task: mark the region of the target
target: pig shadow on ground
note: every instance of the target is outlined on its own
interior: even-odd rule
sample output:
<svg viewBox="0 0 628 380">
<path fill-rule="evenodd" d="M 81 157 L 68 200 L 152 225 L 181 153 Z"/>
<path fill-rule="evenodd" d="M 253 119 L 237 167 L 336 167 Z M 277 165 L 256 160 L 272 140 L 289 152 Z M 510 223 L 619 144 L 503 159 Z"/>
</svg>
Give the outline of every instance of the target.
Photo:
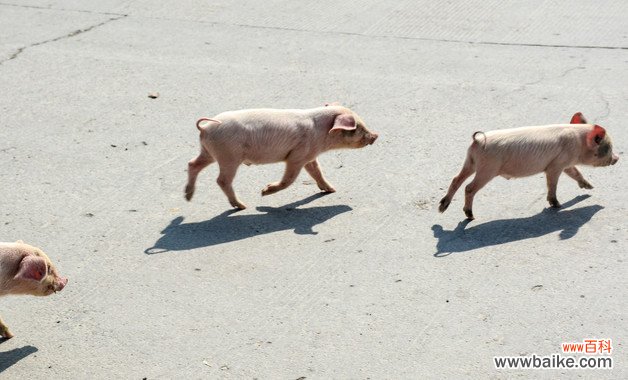
<svg viewBox="0 0 628 380">
<path fill-rule="evenodd" d="M 434 235 L 438 240 L 436 247 L 437 251 L 433 256 L 442 257 L 457 252 L 465 252 L 484 247 L 498 245 L 526 239 L 535 238 L 555 232 L 560 231 L 559 237 L 561 241 L 571 238 L 578 232 L 579 228 L 589 221 L 603 207 L 599 205 L 592 205 L 570 210 L 566 209 L 590 197 L 590 195 L 581 195 L 565 203 L 560 209 L 547 208 L 532 217 L 494 220 L 467 228 L 470 221 L 466 220 L 460 222 L 454 230 L 444 230 L 441 225 L 432 225 Z"/>
<path fill-rule="evenodd" d="M 24 358 L 38 351 L 36 347 L 28 345 L 23 347 L 4 352 L 0 352 L 0 374 Z M 4 341 L 4 339 L 0 338 L 0 342 Z"/>
<path fill-rule="evenodd" d="M 161 232 L 163 236 L 158 239 L 154 246 L 145 250 L 146 255 L 172 251 L 186 250 L 216 245 L 240 240 L 259 235 L 286 230 L 293 230 L 297 234 L 318 234 L 312 229 L 316 225 L 322 223 L 342 213 L 353 210 L 348 205 L 340 205 L 304 208 L 297 208 L 326 195 L 322 192 L 308 197 L 304 199 L 278 208 L 270 207 L 257 207 L 256 209 L 264 214 L 246 215 L 232 215 L 239 210 L 229 210 L 211 219 L 205 221 L 192 223 L 183 223 L 184 217 L 180 216 L 172 220 L 168 226 Z"/>
</svg>

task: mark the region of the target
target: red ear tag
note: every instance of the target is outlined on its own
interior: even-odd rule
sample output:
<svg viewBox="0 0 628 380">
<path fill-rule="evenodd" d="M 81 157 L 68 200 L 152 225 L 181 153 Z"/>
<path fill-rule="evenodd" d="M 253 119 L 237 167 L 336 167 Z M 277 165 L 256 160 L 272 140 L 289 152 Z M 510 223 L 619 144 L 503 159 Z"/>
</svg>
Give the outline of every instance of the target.
<svg viewBox="0 0 628 380">
<path fill-rule="evenodd" d="M 571 119 L 570 124 L 588 124 L 587 120 L 586 120 L 581 112 L 578 112 L 574 114 Z"/>
<path fill-rule="evenodd" d="M 590 147 L 594 147 L 598 145 L 604 139 L 606 132 L 604 128 L 598 125 L 594 125 L 593 129 L 587 134 L 587 145 Z"/>
</svg>

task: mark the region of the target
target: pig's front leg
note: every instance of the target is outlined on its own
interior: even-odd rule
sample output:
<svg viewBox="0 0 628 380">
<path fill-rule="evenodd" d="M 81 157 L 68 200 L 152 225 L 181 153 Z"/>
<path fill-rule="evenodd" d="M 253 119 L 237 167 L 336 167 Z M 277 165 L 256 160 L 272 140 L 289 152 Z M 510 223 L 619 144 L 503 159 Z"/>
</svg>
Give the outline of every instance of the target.
<svg viewBox="0 0 628 380">
<path fill-rule="evenodd" d="M 332 193 L 336 191 L 332 185 L 327 182 L 322 173 L 320 169 L 320 165 L 316 159 L 315 160 L 307 163 L 304 167 L 307 172 L 316 182 L 319 189 L 323 191 L 328 193 Z"/>
<path fill-rule="evenodd" d="M 281 181 L 269 184 L 262 190 L 262 196 L 270 195 L 286 188 L 292 184 L 297 178 L 304 163 L 300 161 L 287 161 L 285 171 Z"/>
<path fill-rule="evenodd" d="M 10 332 L 8 327 L 0 317 L 0 336 L 5 338 L 8 339 L 12 338 L 14 335 Z"/>
<path fill-rule="evenodd" d="M 585 179 L 584 178 L 579 170 L 574 166 L 575 167 L 566 168 L 564 171 L 566 174 L 577 182 L 580 188 L 589 189 L 593 189 L 593 186 Z"/>
<path fill-rule="evenodd" d="M 554 168 L 549 168 L 545 171 L 546 177 L 548 190 L 547 199 L 551 207 L 556 208 L 560 208 L 561 206 L 557 198 L 556 194 L 557 186 L 560 175 L 563 170 Z"/>
</svg>

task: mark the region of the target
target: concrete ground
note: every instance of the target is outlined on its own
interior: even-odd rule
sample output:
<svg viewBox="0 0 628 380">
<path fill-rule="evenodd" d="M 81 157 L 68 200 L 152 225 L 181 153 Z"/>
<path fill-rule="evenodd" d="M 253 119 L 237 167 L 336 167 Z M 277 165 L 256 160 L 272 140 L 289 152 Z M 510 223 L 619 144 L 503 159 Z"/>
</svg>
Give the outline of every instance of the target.
<svg viewBox="0 0 628 380">
<path fill-rule="evenodd" d="M 512 1 L 296 1 L 204 2 L 8 0 L 0 2 L 0 241 L 23 240 L 44 249 L 70 282 L 61 293 L 45 298 L 7 297 L 0 300 L 0 314 L 17 336 L 0 343 L 0 378 L 112 379 L 231 378 L 235 379 L 570 378 L 627 378 L 627 179 L 625 150 L 628 143 L 628 2 L 591 2 Z M 195 119 L 227 110 L 257 107 L 310 108 L 335 100 L 353 108 L 380 137 L 374 145 L 360 150 L 329 152 L 320 158 L 325 175 L 338 191 L 324 197 L 305 173 L 287 190 L 262 199 L 260 189 L 281 176 L 283 165 L 241 167 L 234 187 L 249 209 L 233 213 L 216 183 L 217 165 L 201 173 L 195 197 L 189 204 L 183 198 L 187 162 L 199 152 Z M 595 188 L 583 191 L 566 175 L 559 183 L 560 212 L 546 210 L 544 175 L 515 180 L 495 179 L 475 197 L 476 221 L 465 223 L 460 192 L 444 215 L 437 212 L 437 203 L 461 165 L 473 131 L 567 122 L 576 110 L 605 127 L 613 137 L 620 164 L 607 168 L 581 168 Z M 560 344 L 591 338 L 612 339 L 614 370 L 495 370 L 493 355 L 561 354 Z"/>
</svg>

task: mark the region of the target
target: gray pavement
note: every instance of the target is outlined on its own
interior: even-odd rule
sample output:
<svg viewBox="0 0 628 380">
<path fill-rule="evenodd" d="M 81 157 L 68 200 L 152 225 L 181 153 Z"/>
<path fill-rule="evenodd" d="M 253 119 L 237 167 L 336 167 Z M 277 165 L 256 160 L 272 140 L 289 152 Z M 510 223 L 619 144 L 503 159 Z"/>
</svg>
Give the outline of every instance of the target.
<svg viewBox="0 0 628 380">
<path fill-rule="evenodd" d="M 628 8 L 627 2 L 471 1 L 257 1 L 253 2 L 58 1 L 0 1 L 0 241 L 23 240 L 44 249 L 70 282 L 63 292 L 47 298 L 7 297 L 0 300 L 0 313 L 17 337 L 0 343 L 0 378 L 40 378 L 83 379 L 99 378 L 158 379 L 187 378 L 279 379 L 524 378 L 628 378 L 627 271 L 626 116 L 628 112 Z M 376 144 L 361 150 L 329 152 L 321 157 L 322 170 L 338 192 L 322 197 L 305 173 L 287 190 L 262 199 L 260 189 L 281 176 L 282 165 L 241 167 L 234 187 L 249 209 L 234 214 L 215 182 L 217 166 L 202 172 L 192 203 L 183 200 L 187 161 L 199 150 L 195 119 L 231 109 L 258 107 L 307 108 L 336 100 L 353 108 L 380 137 Z M 439 215 L 435 206 L 461 165 L 473 131 L 565 122 L 578 110 L 612 134 L 621 162 L 610 168 L 581 168 L 595 189 L 583 191 L 569 178 L 560 179 L 558 197 L 566 206 L 558 212 L 547 212 L 543 175 L 516 180 L 495 179 L 475 197 L 476 221 L 464 224 L 460 192 L 447 212 Z M 492 356 L 560 353 L 560 344 L 591 338 L 612 338 L 614 370 L 496 371 Z"/>
</svg>

